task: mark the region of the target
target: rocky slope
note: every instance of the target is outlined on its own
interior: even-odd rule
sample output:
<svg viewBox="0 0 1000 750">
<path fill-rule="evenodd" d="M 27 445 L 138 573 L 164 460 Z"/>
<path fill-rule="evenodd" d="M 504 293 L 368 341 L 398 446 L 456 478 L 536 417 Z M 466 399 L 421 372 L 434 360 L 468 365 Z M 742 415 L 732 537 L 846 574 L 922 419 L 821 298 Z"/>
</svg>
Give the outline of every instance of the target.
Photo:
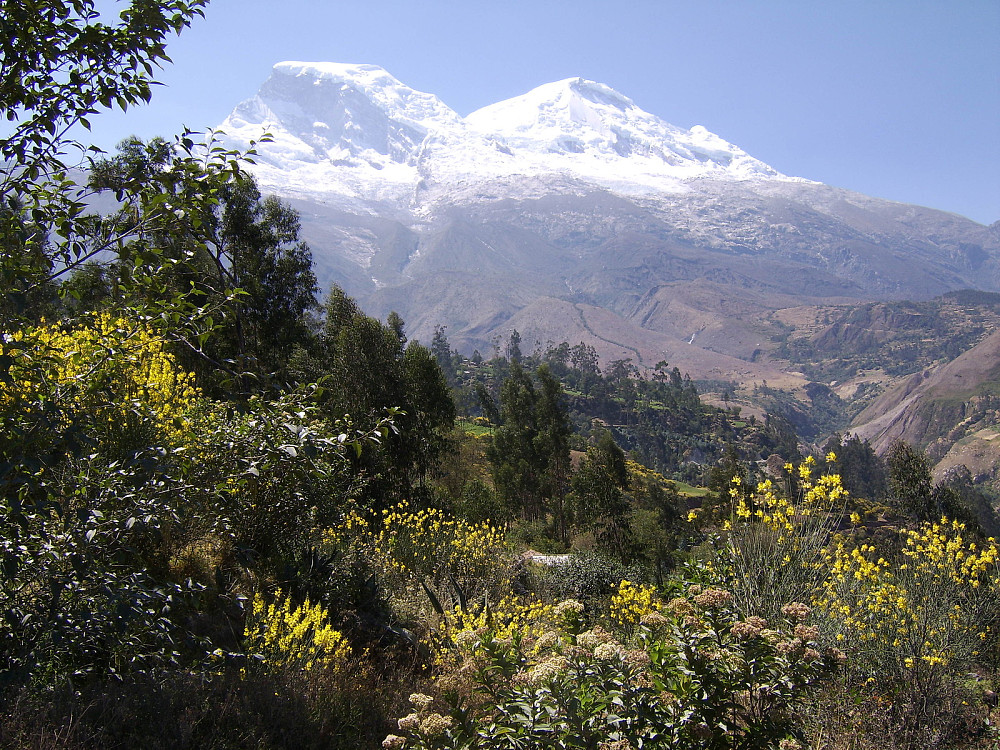
<svg viewBox="0 0 1000 750">
<path fill-rule="evenodd" d="M 851 432 L 870 442 L 881 453 L 895 440 L 904 440 L 927 451 L 930 458 L 938 463 L 937 470 L 942 473 L 958 463 L 965 463 L 981 478 L 996 478 L 1000 457 L 1000 443 L 995 442 L 1000 433 L 1000 331 L 994 331 L 980 343 L 951 361 L 942 363 L 909 376 L 885 393 L 859 415 Z"/>
</svg>

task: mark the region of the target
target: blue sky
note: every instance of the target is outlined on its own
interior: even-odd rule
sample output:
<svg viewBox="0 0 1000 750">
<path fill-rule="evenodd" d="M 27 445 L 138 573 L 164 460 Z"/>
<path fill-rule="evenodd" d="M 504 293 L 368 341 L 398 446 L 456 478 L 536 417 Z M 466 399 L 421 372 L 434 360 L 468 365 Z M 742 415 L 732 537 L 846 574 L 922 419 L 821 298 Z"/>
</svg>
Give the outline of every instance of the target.
<svg viewBox="0 0 1000 750">
<path fill-rule="evenodd" d="M 552 81 L 578 75 L 608 84 L 651 113 L 682 128 L 700 124 L 781 171 L 881 197 L 953 211 L 987 224 L 1000 218 L 1000 0 L 540 0 L 528 1 L 378 0 L 212 0 L 207 15 L 167 48 L 175 63 L 163 70 L 151 105 L 125 114 L 95 117 L 93 140 L 106 149 L 131 133 L 146 137 L 217 125 L 239 101 L 253 95 L 276 61 L 291 60 L 376 63 L 413 88 L 435 94 L 461 115 Z"/>
</svg>

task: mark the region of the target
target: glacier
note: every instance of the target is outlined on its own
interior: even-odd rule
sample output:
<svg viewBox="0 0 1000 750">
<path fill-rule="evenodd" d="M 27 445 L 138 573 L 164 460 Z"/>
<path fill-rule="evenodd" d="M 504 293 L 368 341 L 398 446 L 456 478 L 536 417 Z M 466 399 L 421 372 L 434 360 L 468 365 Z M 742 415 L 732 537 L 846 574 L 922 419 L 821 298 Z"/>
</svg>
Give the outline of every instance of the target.
<svg viewBox="0 0 1000 750">
<path fill-rule="evenodd" d="M 388 207 L 421 214 L 438 202 L 474 202 L 494 193 L 530 198 L 533 186 L 551 179 L 579 186 L 578 192 L 595 187 L 635 196 L 686 192 L 694 179 L 803 181 L 782 174 L 701 126 L 682 130 L 639 108 L 628 98 L 605 85 L 577 77 L 542 85 L 523 95 L 479 109 L 463 118 L 435 96 L 411 89 L 379 66 L 290 61 L 278 63 L 255 96 L 239 104 L 219 127 L 231 145 L 243 148 L 267 131 L 272 141 L 258 146 L 257 164 L 252 169 L 263 186 L 287 196 L 319 200 L 353 210 L 383 211 Z"/>
</svg>

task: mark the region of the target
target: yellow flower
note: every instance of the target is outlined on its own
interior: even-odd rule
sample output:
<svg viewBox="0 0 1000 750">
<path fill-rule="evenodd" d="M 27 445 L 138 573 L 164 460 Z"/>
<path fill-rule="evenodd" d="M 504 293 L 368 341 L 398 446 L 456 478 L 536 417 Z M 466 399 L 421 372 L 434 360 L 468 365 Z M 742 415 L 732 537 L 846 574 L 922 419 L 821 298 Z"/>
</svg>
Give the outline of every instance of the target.
<svg viewBox="0 0 1000 750">
<path fill-rule="evenodd" d="M 290 598 L 280 596 L 268 606 L 261 595 L 256 594 L 244 628 L 244 636 L 248 653 L 261 655 L 264 667 L 271 669 L 287 666 L 294 666 L 307 671 L 318 665 L 341 665 L 351 654 L 351 649 L 341 633 L 328 624 L 326 611 L 319 605 L 312 605 L 307 599 L 300 607 L 294 607 Z"/>
</svg>

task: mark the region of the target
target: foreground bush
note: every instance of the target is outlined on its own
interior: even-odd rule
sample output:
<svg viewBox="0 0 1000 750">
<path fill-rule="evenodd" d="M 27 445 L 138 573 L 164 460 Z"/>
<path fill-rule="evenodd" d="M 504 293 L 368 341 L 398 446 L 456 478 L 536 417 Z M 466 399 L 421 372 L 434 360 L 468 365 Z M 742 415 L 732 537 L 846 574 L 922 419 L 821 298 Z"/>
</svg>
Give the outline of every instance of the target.
<svg viewBox="0 0 1000 750">
<path fill-rule="evenodd" d="M 935 727 L 936 734 L 956 715 L 970 713 L 969 704 L 980 700 L 970 689 L 968 674 L 983 665 L 995 662 L 1000 598 L 997 591 L 999 551 L 992 538 L 980 544 L 968 537 L 963 523 L 942 518 L 939 523 L 925 523 L 916 529 L 899 531 L 899 552 L 894 555 L 871 544 L 840 539 L 826 552 L 829 575 L 816 603 L 842 629 L 838 636 L 853 656 L 851 672 L 866 690 L 887 697 L 891 705 L 889 718 L 913 747 L 931 747 L 925 731 Z"/>
<path fill-rule="evenodd" d="M 370 518 L 359 512 L 348 513 L 341 527 L 326 534 L 325 543 L 328 548 L 353 548 L 371 567 L 378 583 L 398 616 L 404 619 L 432 620 L 434 611 L 475 602 L 498 601 L 511 591 L 515 569 L 515 558 L 503 534 L 488 523 L 472 523 L 451 516 L 437 509 L 417 509 L 404 502 Z"/>
<path fill-rule="evenodd" d="M 387 736 L 383 748 L 626 748 L 630 747 L 723 748 L 796 747 L 793 707 L 845 658 L 837 649 L 819 650 L 816 628 L 805 624 L 810 608 L 800 604 L 787 605 L 781 619 L 770 627 L 762 618 L 737 619 L 729 591 L 692 587 L 687 596 L 676 598 L 661 610 L 646 612 L 632 637 L 610 632 L 597 625 L 583 631 L 583 606 L 570 599 L 541 612 L 546 626 L 540 633 L 529 628 L 511 632 L 499 616 L 484 626 L 455 633 L 450 649 L 443 656 L 437 696 L 411 695 L 412 712 L 398 721 L 400 734 Z M 646 606 L 642 590 L 624 585 L 618 598 Z"/>
</svg>

